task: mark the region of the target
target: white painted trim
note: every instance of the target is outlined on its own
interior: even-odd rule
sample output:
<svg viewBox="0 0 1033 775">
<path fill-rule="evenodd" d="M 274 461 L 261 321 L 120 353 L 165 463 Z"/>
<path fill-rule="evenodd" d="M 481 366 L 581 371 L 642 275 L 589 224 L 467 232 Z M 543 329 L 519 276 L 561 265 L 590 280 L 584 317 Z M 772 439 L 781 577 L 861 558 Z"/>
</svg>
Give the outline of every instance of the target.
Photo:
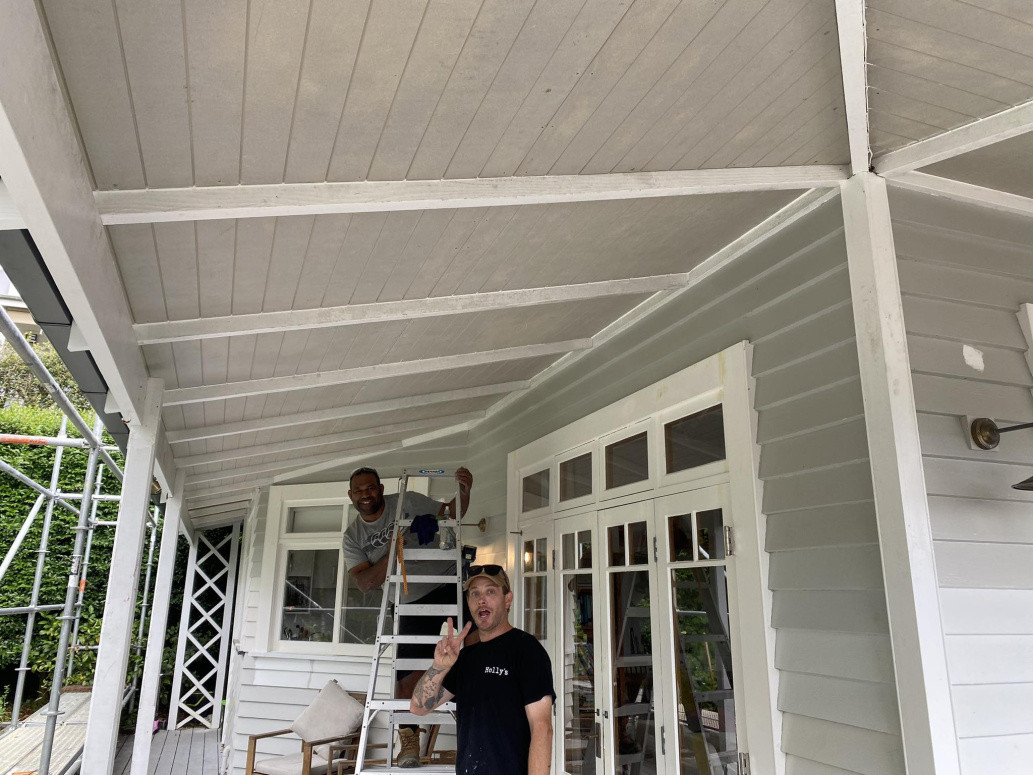
<svg viewBox="0 0 1033 775">
<path fill-rule="evenodd" d="M 176 459 L 177 468 L 182 469 L 220 463 L 247 458 L 296 450 L 309 450 L 314 447 L 327 446 L 368 439 L 378 439 L 390 434 L 440 428 L 442 424 L 447 425 L 451 423 L 464 424 L 485 416 L 485 411 L 478 411 L 432 418 L 410 422 L 376 426 L 333 434 L 303 438 L 244 447 L 218 452 L 186 456 Z M 407 439 L 402 441 L 403 445 L 409 443 Z M 422 440 L 422 436 L 413 438 Z"/>
<path fill-rule="evenodd" d="M 86 339 L 82 330 L 74 320 L 70 327 L 67 347 L 70 352 L 79 352 L 88 351 L 89 349 Z"/>
<path fill-rule="evenodd" d="M 1033 99 L 1014 107 L 912 144 L 901 149 L 881 155 L 874 160 L 874 170 L 881 175 L 892 176 L 913 170 L 1033 131 Z"/>
<path fill-rule="evenodd" d="M 196 573 L 196 559 L 199 541 L 198 534 L 192 531 L 189 537 L 189 552 L 182 601 L 173 676 L 168 713 L 167 726 L 168 730 L 174 730 L 178 727 L 179 705 L 179 699 L 181 695 L 183 679 L 183 666 L 193 590 Z"/>
<path fill-rule="evenodd" d="M 964 182 L 915 171 L 898 174 L 888 179 L 888 184 L 892 187 L 940 197 L 1025 217 L 1033 217 L 1033 199 Z"/>
<path fill-rule="evenodd" d="M 188 513 L 191 518 L 195 518 L 202 517 L 214 514 L 220 514 L 230 510 L 249 508 L 251 500 L 245 498 L 209 506 L 192 508 L 188 508 Z M 184 475 L 181 471 L 181 476 Z"/>
<path fill-rule="evenodd" d="M 113 766 L 135 614 L 138 580 L 147 521 L 144 517 L 149 508 L 158 426 L 160 422 L 162 380 L 152 379 L 147 382 L 147 395 L 142 422 L 131 426 L 109 574 L 97 660 L 82 760 L 82 772 L 110 773 Z"/>
<path fill-rule="evenodd" d="M 218 659 L 218 671 L 216 681 L 211 728 L 218 729 L 222 724 L 223 700 L 225 696 L 229 649 L 232 638 L 232 627 L 238 567 L 240 541 L 242 536 L 241 523 L 244 515 L 233 523 L 230 552 L 222 613 L 221 638 Z M 205 529 L 216 527 L 216 525 L 206 525 Z"/>
<path fill-rule="evenodd" d="M 337 460 L 341 458 L 341 452 L 334 451 L 316 455 L 300 456 L 237 468 L 231 468 L 218 471 L 192 474 L 187 476 L 187 486 L 193 487 L 200 484 L 258 474 L 269 474 L 282 472 L 288 469 L 315 464 L 321 462 Z M 371 454 L 394 448 L 390 445 L 377 445 L 353 451 L 357 453 Z"/>
<path fill-rule="evenodd" d="M 865 9 L 863 0 L 836 0 L 836 16 L 846 117 L 852 173 L 865 172 L 870 169 L 871 159 L 867 89 Z"/>
<path fill-rule="evenodd" d="M 233 524 L 242 522 L 246 517 L 248 510 L 245 508 L 239 508 L 230 512 L 203 517 L 193 520 L 195 529 L 204 531 L 228 526 Z"/>
<path fill-rule="evenodd" d="M 4 181 L 0 179 L 0 230 L 12 230 L 25 229 L 26 225 Z"/>
<path fill-rule="evenodd" d="M 214 496 L 210 497 L 198 492 L 193 493 L 185 492 L 184 499 L 189 502 L 195 502 L 187 509 L 198 508 L 211 505 L 219 505 L 225 503 L 253 499 L 256 488 L 256 485 L 250 485 L 246 487 L 239 487 L 227 488 L 221 491 L 218 496 Z M 231 494 L 235 497 L 232 498 L 225 497 Z"/>
<path fill-rule="evenodd" d="M 1026 341 L 1027 347 L 1024 355 L 1029 371 L 1033 376 L 1033 304 L 1029 303 L 1022 303 L 1017 313 L 1017 316 L 1021 330 Z"/>
<path fill-rule="evenodd" d="M 130 326 L 132 318 L 106 231 L 102 228 L 93 195 L 93 186 L 64 97 L 35 3 L 16 3 L 5 6 L 0 32 L 0 48 L 4 53 L 4 72 L 0 82 L 0 174 L 75 321 L 81 327 L 94 359 L 128 420 L 134 421 L 145 412 L 148 371 Z M 175 472 L 164 472 L 171 482 Z"/>
<path fill-rule="evenodd" d="M 364 461 L 374 454 L 400 452 L 402 448 L 394 443 L 377 448 L 370 448 L 366 450 L 351 450 L 347 455 L 343 455 L 331 461 L 310 465 L 303 468 L 275 475 L 271 483 L 278 484 L 302 476 L 314 474 L 352 462 L 360 462 Z M 448 446 L 428 448 L 411 452 L 422 456 L 429 454 L 438 455 L 446 450 L 450 455 L 452 450 L 464 448 Z M 435 466 L 447 462 L 440 458 L 435 458 Z"/>
<path fill-rule="evenodd" d="M 685 283 L 679 289 L 656 293 L 592 337 L 594 347 L 598 347 L 631 327 L 665 305 L 672 302 L 708 278 L 780 232 L 796 223 L 839 195 L 837 191 L 815 189 L 800 196 L 697 265 L 687 274 Z M 534 389 L 555 375 L 573 366 L 585 357 L 588 353 L 571 353 L 561 358 L 531 379 L 525 390 L 516 391 L 489 407 L 487 413 L 488 418 L 503 411 L 522 397 L 524 393 Z"/>
<path fill-rule="evenodd" d="M 559 355 L 591 348 L 591 338 L 533 344 L 420 359 L 383 363 L 373 365 L 219 384 L 166 390 L 163 404 L 168 407 L 195 403 L 225 400 L 274 393 L 308 389 L 432 373 L 494 364 L 504 362 Z"/>
<path fill-rule="evenodd" d="M 445 209 L 611 200 L 739 192 L 805 189 L 836 186 L 847 177 L 845 168 L 835 165 L 720 169 L 551 176 L 525 176 L 468 179 L 295 183 L 110 191 L 94 191 L 97 208 L 105 225 L 259 217 Z"/>
<path fill-rule="evenodd" d="M 181 472 L 177 477 L 173 493 L 166 503 L 157 572 L 155 577 L 154 592 L 135 728 L 131 769 L 131 775 L 148 775 L 151 741 L 160 681 L 161 665 L 164 648 L 171 590 L 179 535 L 179 527 L 183 506 L 183 476 Z"/>
<path fill-rule="evenodd" d="M 536 288 L 495 291 L 309 309 L 278 311 L 140 324 L 133 326 L 140 345 L 167 343 L 225 337 L 409 320 L 484 311 L 497 311 L 515 308 L 593 299 L 605 297 L 649 293 L 680 287 L 690 278 L 685 273 Z"/>
<path fill-rule="evenodd" d="M 905 760 L 907 772 L 958 775 L 960 767 L 942 626 L 922 455 L 887 192 L 885 180 L 874 173 L 860 173 L 843 185 L 842 196 L 848 262 L 872 477 Z"/>
<path fill-rule="evenodd" d="M 516 381 L 375 402 L 362 403 L 298 413 L 168 432 L 167 437 L 170 444 L 299 425 L 324 422 L 350 417 L 382 413 L 454 401 L 475 399 L 525 389 L 529 384 L 525 381 Z"/>
<path fill-rule="evenodd" d="M 723 410 L 726 433 L 726 453 L 730 481 L 729 494 L 734 532 L 738 618 L 744 637 L 739 649 L 743 656 L 743 674 L 739 684 L 753 687 L 751 701 L 746 708 L 752 768 L 756 771 L 782 775 L 786 772 L 786 754 L 781 748 L 783 716 L 778 707 L 779 672 L 775 666 L 776 631 L 773 626 L 773 594 L 768 584 L 770 557 L 766 549 L 766 515 L 762 513 L 763 483 L 759 476 L 760 446 L 757 442 L 757 413 L 754 408 L 755 382 L 752 376 L 752 345 L 746 342 L 724 351 Z"/>
</svg>

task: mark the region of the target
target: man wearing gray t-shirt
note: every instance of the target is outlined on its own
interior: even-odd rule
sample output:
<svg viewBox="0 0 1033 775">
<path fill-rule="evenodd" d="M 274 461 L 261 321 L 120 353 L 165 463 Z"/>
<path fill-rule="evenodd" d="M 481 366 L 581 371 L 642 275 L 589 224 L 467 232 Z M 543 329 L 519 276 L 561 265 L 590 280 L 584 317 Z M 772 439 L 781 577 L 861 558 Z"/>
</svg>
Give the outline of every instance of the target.
<svg viewBox="0 0 1033 775">
<path fill-rule="evenodd" d="M 382 586 L 387 574 L 388 553 L 395 524 L 399 496 L 395 494 L 385 496 L 379 475 L 375 469 L 364 467 L 351 472 L 349 496 L 359 515 L 345 530 L 342 539 L 342 550 L 349 573 L 363 592 L 369 592 Z M 456 502 L 442 503 L 420 493 L 406 491 L 402 511 L 403 548 L 417 547 L 417 535 L 408 532 L 408 525 L 414 517 L 429 514 L 440 517 L 448 510 L 452 518 L 456 516 Z M 402 597 L 405 603 L 447 604 L 456 602 L 456 590 L 449 585 L 409 584 L 409 594 Z M 419 742 L 418 727 L 409 724 L 399 729 L 402 746 L 397 762 L 399 767 L 419 767 Z M 428 617 L 403 617 L 399 622 L 399 632 L 407 634 L 437 634 L 441 626 Z M 448 575 L 456 573 L 455 563 L 449 560 L 419 561 L 418 570 L 409 570 L 420 575 Z M 423 671 L 399 672 L 395 693 L 397 698 L 408 699 Z M 473 480 L 472 474 L 464 467 L 456 471 L 463 516 L 467 512 Z M 429 649 L 429 654 L 422 653 L 427 647 L 417 644 L 399 644 L 396 654 L 400 658 L 433 657 L 433 644 Z M 446 528 L 446 535 L 436 534 L 432 545 L 437 545 L 440 539 L 456 541 L 451 531 Z"/>
</svg>

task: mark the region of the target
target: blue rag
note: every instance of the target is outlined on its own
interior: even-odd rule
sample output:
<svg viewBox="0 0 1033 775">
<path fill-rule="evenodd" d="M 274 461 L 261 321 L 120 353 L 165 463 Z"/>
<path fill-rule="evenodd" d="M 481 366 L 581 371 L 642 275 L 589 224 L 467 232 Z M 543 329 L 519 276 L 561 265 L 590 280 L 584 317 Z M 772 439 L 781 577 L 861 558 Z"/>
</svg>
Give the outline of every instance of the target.
<svg viewBox="0 0 1033 775">
<path fill-rule="evenodd" d="M 414 518 L 410 526 L 409 532 L 417 535 L 419 545 L 423 546 L 432 542 L 434 536 L 438 531 L 438 521 L 435 516 L 428 514 L 423 514 Z"/>
</svg>

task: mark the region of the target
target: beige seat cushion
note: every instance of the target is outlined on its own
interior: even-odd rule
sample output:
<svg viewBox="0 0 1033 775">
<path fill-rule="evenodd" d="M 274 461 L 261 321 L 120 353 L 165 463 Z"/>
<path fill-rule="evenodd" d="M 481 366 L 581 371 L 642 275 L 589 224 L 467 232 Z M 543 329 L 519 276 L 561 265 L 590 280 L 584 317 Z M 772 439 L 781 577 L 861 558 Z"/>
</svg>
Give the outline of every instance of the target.
<svg viewBox="0 0 1033 775">
<path fill-rule="evenodd" d="M 301 775 L 303 768 L 303 753 L 296 753 L 288 755 L 262 760 L 256 763 L 254 770 L 255 774 L 268 775 Z M 310 775 L 326 775 L 328 768 L 328 762 L 313 751 Z"/>
<path fill-rule="evenodd" d="M 316 698 L 291 725 L 291 729 L 304 740 L 311 741 L 332 738 L 342 738 L 359 729 L 362 721 L 364 708 L 362 704 L 352 697 L 334 680 L 330 680 L 320 691 Z M 327 759 L 329 755 L 329 745 L 320 745 L 315 749 L 322 759 Z"/>
</svg>

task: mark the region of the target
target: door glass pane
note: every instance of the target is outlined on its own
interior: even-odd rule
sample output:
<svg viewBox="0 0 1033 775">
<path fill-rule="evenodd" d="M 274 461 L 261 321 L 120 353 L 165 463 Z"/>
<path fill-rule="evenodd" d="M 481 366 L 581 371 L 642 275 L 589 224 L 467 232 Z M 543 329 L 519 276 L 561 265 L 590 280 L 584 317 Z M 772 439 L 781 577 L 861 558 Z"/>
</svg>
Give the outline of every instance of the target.
<svg viewBox="0 0 1033 775">
<path fill-rule="evenodd" d="M 693 775 L 705 773 L 734 773 L 737 755 L 732 668 L 728 624 L 728 597 L 724 567 L 679 568 L 671 571 L 675 605 L 677 707 L 681 772 Z"/>
<path fill-rule="evenodd" d="M 524 628 L 540 640 L 547 639 L 546 624 L 547 577 L 538 575 L 524 578 Z"/>
<path fill-rule="evenodd" d="M 575 538 L 574 534 L 564 534 L 561 538 L 561 557 L 562 567 L 564 570 L 577 568 L 575 550 Z"/>
<path fill-rule="evenodd" d="M 626 775 L 644 775 L 657 771 L 653 686 L 653 668 L 648 571 L 618 571 L 610 575 L 610 587 L 612 612 L 611 633 L 613 648 L 613 726 L 616 772 Z"/>
<path fill-rule="evenodd" d="M 327 642 L 332 641 L 336 598 L 339 550 L 333 549 L 288 551 L 283 593 L 283 606 L 280 637 L 284 640 L 317 641 Z"/>
<path fill-rule="evenodd" d="M 638 522 L 628 525 L 628 534 L 631 560 L 629 564 L 636 565 L 648 563 L 650 560 L 650 556 L 647 526 L 645 522 Z"/>
<path fill-rule="evenodd" d="M 648 453 L 647 432 L 643 432 L 610 445 L 605 448 L 605 463 L 606 489 L 612 489 L 648 479 Z"/>
<path fill-rule="evenodd" d="M 608 538 L 609 564 L 612 567 L 625 565 L 625 544 L 624 525 L 616 525 L 608 528 L 607 534 Z"/>
<path fill-rule="evenodd" d="M 725 443 L 723 429 L 723 414 L 721 405 L 717 405 L 704 410 L 673 421 L 664 425 L 666 468 L 667 474 L 699 466 L 725 458 Z"/>
<path fill-rule="evenodd" d="M 544 572 L 548 570 L 547 565 L 547 543 L 545 537 L 535 540 L 535 559 L 534 570 L 540 572 Z"/>
<path fill-rule="evenodd" d="M 286 521 L 285 533 L 341 532 L 342 528 L 342 522 L 344 511 L 343 504 L 297 507 L 289 508 Z"/>
<path fill-rule="evenodd" d="M 534 545 L 532 541 L 524 541 L 523 562 L 523 571 L 534 571 Z"/>
<path fill-rule="evenodd" d="M 565 501 L 584 496 L 590 495 L 592 491 L 592 464 L 591 453 L 585 454 L 563 462 L 559 465 L 560 487 L 560 501 Z"/>
<path fill-rule="evenodd" d="M 582 531 L 577 534 L 577 541 L 578 559 L 577 568 L 582 569 L 588 569 L 592 567 L 592 535 L 590 530 Z"/>
<path fill-rule="evenodd" d="M 599 742 L 599 729 L 594 711 L 596 706 L 594 664 L 595 641 L 593 631 L 593 596 L 592 573 L 567 574 L 563 578 L 562 622 L 563 634 L 563 679 L 559 703 L 562 709 L 563 737 L 563 772 L 579 775 L 594 774 Z"/>
<path fill-rule="evenodd" d="M 696 513 L 698 559 L 702 561 L 707 560 L 723 559 L 725 555 L 722 509 L 714 509 Z"/>
<path fill-rule="evenodd" d="M 691 514 L 670 516 L 668 520 L 669 561 L 692 561 L 696 559 L 693 553 L 693 530 Z"/>
<path fill-rule="evenodd" d="M 549 469 L 545 469 L 523 478 L 522 494 L 522 511 L 525 512 L 548 506 L 549 502 Z"/>
</svg>

